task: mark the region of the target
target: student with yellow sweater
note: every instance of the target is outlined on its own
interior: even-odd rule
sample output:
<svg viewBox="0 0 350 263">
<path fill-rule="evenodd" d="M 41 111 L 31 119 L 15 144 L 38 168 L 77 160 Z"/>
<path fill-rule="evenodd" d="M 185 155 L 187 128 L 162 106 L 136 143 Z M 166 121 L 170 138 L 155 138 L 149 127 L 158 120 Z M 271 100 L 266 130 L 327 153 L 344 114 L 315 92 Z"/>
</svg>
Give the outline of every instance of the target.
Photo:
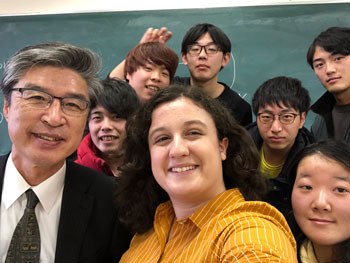
<svg viewBox="0 0 350 263">
<path fill-rule="evenodd" d="M 213 263 L 218 262 L 296 262 L 296 245 L 292 234 L 282 214 L 269 204 L 258 201 L 265 188 L 265 179 L 258 173 L 259 157 L 254 145 L 246 130 L 236 122 L 228 110 L 219 102 L 209 97 L 198 88 L 173 85 L 159 92 L 140 108 L 135 117 L 128 120 L 126 126 L 126 134 L 124 164 L 121 168 L 116 198 L 120 212 L 120 219 L 131 231 L 136 232 L 129 249 L 123 256 L 120 262 L 125 263 L 138 262 L 209 262 Z"/>
</svg>

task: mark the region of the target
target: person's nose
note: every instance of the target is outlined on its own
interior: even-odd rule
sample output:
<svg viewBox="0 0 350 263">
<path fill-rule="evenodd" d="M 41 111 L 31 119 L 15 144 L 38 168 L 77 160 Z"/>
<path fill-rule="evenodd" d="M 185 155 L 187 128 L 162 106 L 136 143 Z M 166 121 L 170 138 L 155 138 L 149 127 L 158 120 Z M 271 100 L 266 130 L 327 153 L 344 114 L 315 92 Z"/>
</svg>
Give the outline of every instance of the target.
<svg viewBox="0 0 350 263">
<path fill-rule="evenodd" d="M 151 79 L 154 81 L 159 82 L 160 80 L 160 78 L 161 72 L 157 70 L 153 70 L 151 73 Z"/>
<path fill-rule="evenodd" d="M 326 73 L 329 75 L 335 73 L 333 72 L 337 72 L 336 71 L 335 65 L 333 61 L 330 61 L 326 62 Z"/>
<path fill-rule="evenodd" d="M 282 129 L 282 125 L 279 120 L 278 116 L 275 116 L 275 117 L 271 124 L 271 131 L 275 133 L 277 133 L 281 131 Z"/>
<path fill-rule="evenodd" d="M 104 118 L 102 122 L 101 130 L 104 131 L 110 131 L 112 128 L 112 124 L 110 119 L 108 118 Z"/>
<path fill-rule="evenodd" d="M 188 146 L 186 142 L 180 135 L 175 135 L 177 136 L 174 136 L 172 141 L 170 145 L 169 154 L 171 158 L 177 158 L 185 156 L 189 154 L 189 151 Z"/>
<path fill-rule="evenodd" d="M 331 206 L 327 196 L 327 194 L 325 190 L 320 190 L 316 192 L 312 203 L 312 209 L 318 211 L 329 211 L 331 210 Z"/>
<path fill-rule="evenodd" d="M 42 118 L 43 121 L 53 127 L 57 127 L 63 125 L 65 122 L 66 121 L 65 114 L 62 110 L 61 103 L 58 99 L 53 99 L 52 103 L 50 104 L 48 108 L 43 110 L 44 112 Z"/>
</svg>

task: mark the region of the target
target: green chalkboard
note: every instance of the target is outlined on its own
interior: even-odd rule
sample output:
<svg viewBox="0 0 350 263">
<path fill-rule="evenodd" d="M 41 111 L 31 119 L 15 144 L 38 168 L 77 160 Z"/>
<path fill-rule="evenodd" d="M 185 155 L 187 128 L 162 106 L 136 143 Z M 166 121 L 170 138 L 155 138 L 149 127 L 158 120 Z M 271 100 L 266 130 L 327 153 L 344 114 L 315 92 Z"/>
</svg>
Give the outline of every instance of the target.
<svg viewBox="0 0 350 263">
<path fill-rule="evenodd" d="M 183 35 L 194 24 L 206 22 L 214 24 L 223 29 L 231 40 L 233 45 L 231 62 L 220 74 L 220 80 L 225 82 L 249 102 L 256 88 L 265 80 L 272 77 L 283 75 L 299 78 L 310 92 L 313 102 L 324 92 L 323 88 L 306 62 L 305 55 L 308 47 L 315 36 L 330 26 L 350 26 L 350 4 L 293 5 L 249 7 L 239 7 L 204 9 L 149 11 L 115 12 L 78 14 L 7 17 L 0 17 L 0 75 L 2 76 L 5 61 L 17 50 L 27 45 L 50 41 L 61 41 L 90 48 L 102 56 L 103 64 L 100 78 L 103 78 L 123 59 L 130 48 L 137 44 L 146 28 L 165 26 L 173 32 L 173 38 L 167 43 L 180 57 L 180 46 Z M 0 113 L 0 155 L 10 150 L 10 142 L 8 138 L 6 122 Z M 176 75 L 183 76 L 189 76 L 186 66 L 180 64 Z M 310 126 L 313 117 L 310 113 L 305 126 Z M 4 102 L 1 96 L 1 107 Z"/>
</svg>

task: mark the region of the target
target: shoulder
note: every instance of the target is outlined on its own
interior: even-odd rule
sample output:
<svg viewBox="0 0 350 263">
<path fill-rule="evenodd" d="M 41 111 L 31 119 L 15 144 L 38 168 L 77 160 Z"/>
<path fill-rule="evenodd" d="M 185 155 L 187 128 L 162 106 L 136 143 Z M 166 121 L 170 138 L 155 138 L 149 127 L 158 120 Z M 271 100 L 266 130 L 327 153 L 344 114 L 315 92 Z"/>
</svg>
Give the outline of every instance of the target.
<svg viewBox="0 0 350 263">
<path fill-rule="evenodd" d="M 267 260 L 282 260 L 279 262 L 296 262 L 296 243 L 292 233 L 285 219 L 277 209 L 267 203 L 258 201 L 243 201 L 225 215 L 225 221 L 231 221 L 232 223 L 227 225 L 223 232 L 227 241 L 224 246 L 224 251 L 232 251 L 241 252 L 238 254 L 244 254 L 254 262 L 254 260 L 265 258 Z M 231 246 L 233 242 L 236 246 Z"/>
<path fill-rule="evenodd" d="M 217 99 L 221 101 L 226 102 L 232 103 L 239 104 L 239 106 L 242 106 L 250 109 L 250 104 L 241 97 L 237 92 L 233 90 L 224 83 L 220 82 L 218 82 L 224 86 L 224 90 L 223 91 Z"/>
<path fill-rule="evenodd" d="M 87 167 L 81 165 L 67 159 L 66 178 L 66 182 L 80 182 L 87 185 L 88 184 L 90 189 L 101 189 L 109 192 L 114 191 L 116 181 L 116 177 L 108 176 L 102 173 Z"/>
<path fill-rule="evenodd" d="M 311 127 L 311 132 L 317 141 L 322 140 L 324 140 L 328 138 L 327 126 L 326 121 L 324 117 L 318 114 L 316 114 L 314 121 Z"/>
</svg>

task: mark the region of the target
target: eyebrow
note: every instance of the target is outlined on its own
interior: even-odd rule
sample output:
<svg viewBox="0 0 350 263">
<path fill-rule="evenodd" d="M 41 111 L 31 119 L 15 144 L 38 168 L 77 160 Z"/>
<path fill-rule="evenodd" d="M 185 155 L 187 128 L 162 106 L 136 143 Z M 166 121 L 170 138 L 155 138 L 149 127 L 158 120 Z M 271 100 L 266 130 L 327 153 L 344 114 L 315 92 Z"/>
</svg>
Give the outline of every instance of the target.
<svg viewBox="0 0 350 263">
<path fill-rule="evenodd" d="M 337 180 L 343 181 L 350 182 L 350 178 L 347 176 L 335 176 L 334 178 Z"/>
<path fill-rule="evenodd" d="M 317 58 L 313 60 L 313 63 L 319 62 L 325 60 L 322 58 Z"/>
<path fill-rule="evenodd" d="M 292 112 L 293 110 L 296 111 L 294 108 L 289 108 L 281 110 L 281 114 L 282 113 Z M 269 110 L 264 110 L 260 113 L 268 113 L 273 114 L 273 112 Z"/>
<path fill-rule="evenodd" d="M 347 176 L 335 176 L 332 178 L 340 181 L 350 182 L 350 178 Z M 308 174 L 301 174 L 299 178 L 299 179 L 306 178 L 311 178 L 312 176 Z"/>
<path fill-rule="evenodd" d="M 44 88 L 35 84 L 31 83 L 26 83 L 23 88 L 28 88 L 33 89 L 38 91 L 42 91 L 48 93 L 53 96 L 51 93 L 50 93 Z M 67 96 L 63 96 L 63 98 L 75 98 L 84 100 L 88 100 L 89 102 L 89 98 L 86 98 L 83 94 L 73 93 L 68 93 Z"/>
<path fill-rule="evenodd" d="M 207 127 L 207 125 L 203 122 L 199 120 L 193 120 L 189 121 L 185 121 L 183 125 L 184 126 L 189 126 L 195 124 L 197 124 L 204 127 Z M 149 139 L 151 137 L 157 132 L 164 130 L 166 130 L 166 128 L 162 126 L 163 127 L 156 128 L 149 132 L 149 137 L 148 135 Z"/>
</svg>

